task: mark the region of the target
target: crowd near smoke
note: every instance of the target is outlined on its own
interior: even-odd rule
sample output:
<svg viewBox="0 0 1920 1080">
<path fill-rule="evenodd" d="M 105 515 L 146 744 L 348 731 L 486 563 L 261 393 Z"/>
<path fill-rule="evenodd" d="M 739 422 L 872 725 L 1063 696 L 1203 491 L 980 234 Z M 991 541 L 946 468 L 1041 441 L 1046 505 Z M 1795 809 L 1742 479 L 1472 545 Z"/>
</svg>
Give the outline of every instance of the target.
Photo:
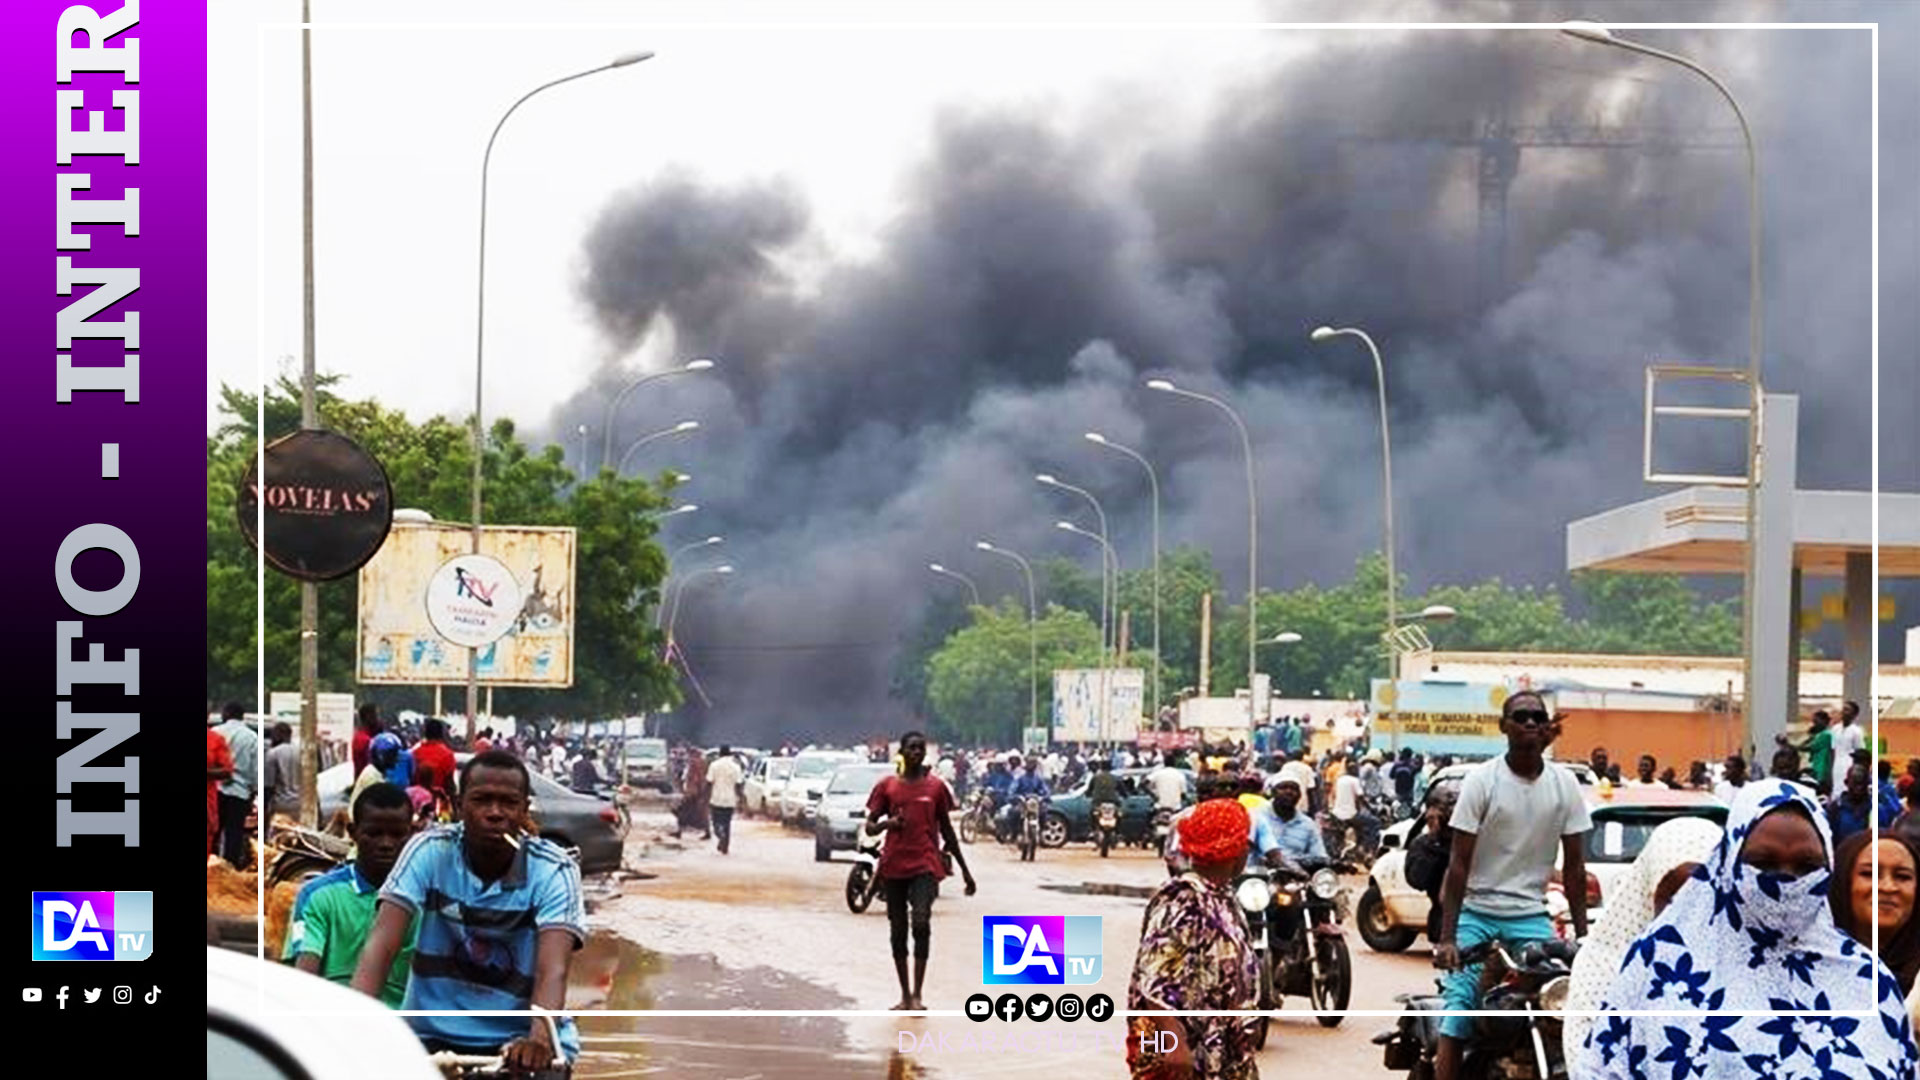
<svg viewBox="0 0 1920 1080">
<path fill-rule="evenodd" d="M 1091 429 L 1147 452 L 1162 471 L 1164 540 L 1209 548 L 1237 604 L 1246 568 L 1245 478 L 1236 434 L 1213 409 L 1144 390 L 1145 377 L 1164 376 L 1231 400 L 1249 422 L 1258 455 L 1262 586 L 1337 580 L 1381 540 L 1377 410 L 1371 362 L 1357 342 L 1309 343 L 1319 324 L 1365 326 L 1386 351 L 1393 422 L 1400 568 L 1414 587 L 1493 576 L 1542 584 L 1563 579 L 1566 522 L 1655 493 L 1640 481 L 1642 369 L 1649 361 L 1745 365 L 1747 317 L 1745 159 L 1738 149 L 1523 147 L 1507 203 L 1506 279 L 1481 282 L 1476 150 L 1460 137 L 1495 119 L 1537 130 L 1596 124 L 1615 130 L 1733 132 L 1723 101 L 1691 74 L 1551 34 L 1490 32 L 1319 34 L 1314 48 L 1216 96 L 1202 125 L 1174 132 L 995 110 L 944 113 L 876 252 L 826 266 L 804 194 L 780 182 L 719 187 L 678 171 L 640 183 L 607 205 L 585 240 L 580 290 L 615 357 L 666 334 L 674 357 L 718 357 L 716 377 L 656 382 L 624 408 L 614 445 L 687 415 L 703 422 L 698 440 L 637 453 L 633 471 L 687 470 L 702 512 L 668 526 L 667 543 L 724 532 L 731 578 L 705 577 L 682 605 L 679 636 L 713 702 L 706 733 L 766 745 L 785 733 L 837 736 L 899 727 L 901 708 L 886 695 L 894 646 L 936 590 L 962 586 L 927 574 L 930 559 L 964 569 L 991 597 L 1018 587 L 1016 568 L 972 552 L 980 535 L 1035 556 L 1065 552 L 1093 566 L 1094 547 L 1051 526 L 1085 509 L 1032 481 L 1043 470 L 1095 490 L 1105 501 L 1124 565 L 1148 561 L 1148 499 L 1138 467 L 1081 439 Z M 1765 178 L 1768 388 L 1802 394 L 1801 486 L 1864 489 L 1870 481 L 1869 41 L 1866 35 L 1646 30 L 1640 36 L 1725 71 L 1755 121 Z M 1881 402 L 1914 402 L 1914 312 L 1904 303 L 1882 311 Z M 605 403 L 634 373 L 612 361 L 550 418 L 549 431 L 599 426 Z M 1674 430 L 1668 450 L 1701 467 L 1738 468 L 1740 432 Z M 1882 487 L 1913 490 L 1920 453 L 1910 424 L 1882 429 Z M 1886 250 L 1880 269 L 1885 296 L 1914 292 L 1913 252 Z M 1888 184 L 1882 215 L 1913 230 L 1915 196 Z M 1914 165 L 1911 139 L 1885 148 L 1887 176 Z M 1905 66 L 1904 100 L 1920 99 Z"/>
</svg>

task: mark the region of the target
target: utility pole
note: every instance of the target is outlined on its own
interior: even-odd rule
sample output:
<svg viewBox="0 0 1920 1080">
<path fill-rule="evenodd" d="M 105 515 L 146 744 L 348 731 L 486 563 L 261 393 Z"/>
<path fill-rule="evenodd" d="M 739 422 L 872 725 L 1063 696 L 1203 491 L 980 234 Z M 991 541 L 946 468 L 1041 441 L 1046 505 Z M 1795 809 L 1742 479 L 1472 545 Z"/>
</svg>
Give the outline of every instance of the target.
<svg viewBox="0 0 1920 1080">
<path fill-rule="evenodd" d="M 313 192 L 310 25 L 302 27 L 303 265 L 303 349 L 301 395 L 301 427 L 307 431 L 319 427 L 315 397 L 315 338 Z M 299 819 L 306 824 L 319 828 L 317 702 L 318 660 L 318 583 L 302 580 L 300 587 L 300 655 L 299 666 L 301 798 Z M 302 23 L 310 24 L 310 0 L 302 0 Z M 263 443 L 268 434 L 262 429 L 257 436 Z M 267 822 L 262 821 L 261 835 L 265 838 Z M 271 806 L 268 798 L 261 805 Z"/>
</svg>

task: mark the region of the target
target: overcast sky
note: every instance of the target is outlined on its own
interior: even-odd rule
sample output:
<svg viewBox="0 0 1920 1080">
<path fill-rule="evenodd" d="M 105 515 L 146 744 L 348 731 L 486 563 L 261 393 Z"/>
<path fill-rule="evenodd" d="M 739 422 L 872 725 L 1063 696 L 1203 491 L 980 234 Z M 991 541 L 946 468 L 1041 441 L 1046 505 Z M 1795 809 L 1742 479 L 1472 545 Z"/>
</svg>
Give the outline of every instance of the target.
<svg viewBox="0 0 1920 1080">
<path fill-rule="evenodd" d="M 810 5 L 803 25 L 777 25 L 755 17 L 770 7 L 719 3 L 462 2 L 460 24 L 444 21 L 448 4 L 315 0 L 314 21 L 352 26 L 314 31 L 317 349 L 319 370 L 345 375 L 342 394 L 375 398 L 417 416 L 469 414 L 472 398 L 480 163 L 488 136 L 503 110 L 534 86 L 635 50 L 655 50 L 655 59 L 542 92 L 513 115 L 495 145 L 488 213 L 486 412 L 538 422 L 606 359 L 606 348 L 576 296 L 586 229 L 615 192 L 668 172 L 716 185 L 775 180 L 793 185 L 811 206 L 820 260 L 859 258 L 898 211 L 902 172 L 927 152 L 938 111 L 996 106 L 1043 107 L 1063 120 L 1116 107 L 1141 111 L 1141 136 L 1177 129 L 1217 87 L 1299 49 L 1300 39 L 1245 30 L 1041 28 L 1040 20 L 1007 10 L 1033 28 L 946 28 L 937 19 L 980 18 L 980 5 Z M 212 317 L 209 404 L 222 381 L 253 383 L 257 358 L 296 370 L 301 345 L 299 31 L 266 25 L 300 21 L 292 0 L 216 0 L 212 9 Z M 621 362 L 639 372 L 681 358 L 663 335 Z M 1100 19 L 1165 21 L 1166 4 L 1102 5 Z M 1210 19 L 1255 21 L 1258 4 L 1222 4 L 1206 9 Z M 892 30 L 878 19 L 929 27 Z"/>
<path fill-rule="evenodd" d="M 1240 446 L 1213 413 L 1141 390 L 1156 371 L 1231 397 L 1253 422 L 1263 588 L 1341 580 L 1381 539 L 1373 372 L 1350 349 L 1314 348 L 1306 334 L 1321 321 L 1366 325 L 1380 335 L 1392 376 L 1399 566 L 1414 588 L 1493 577 L 1545 586 L 1563 581 L 1566 522 L 1657 493 L 1639 479 L 1641 365 L 1658 360 L 1740 364 L 1746 340 L 1744 163 L 1737 151 L 1526 149 L 1509 196 L 1508 280 L 1475 293 L 1475 152 L 1456 135 L 1507 109 L 1512 123 L 1728 132 L 1725 106 L 1690 73 L 1551 32 L 1122 27 L 1194 11 L 1161 4 L 1081 8 L 1107 25 L 1045 26 L 1018 7 L 809 4 L 806 25 L 769 25 L 763 8 L 720 4 L 462 3 L 460 27 L 439 20 L 450 5 L 318 0 L 314 33 L 318 363 L 348 397 L 463 419 L 472 407 L 479 169 L 489 131 L 514 98 L 542 83 L 647 48 L 656 58 L 544 91 L 512 116 L 495 147 L 489 212 L 485 407 L 540 442 L 589 424 L 587 461 L 596 460 L 604 402 L 633 375 L 713 352 L 715 375 L 663 383 L 623 411 L 614 446 L 691 415 L 707 426 L 693 441 L 648 449 L 638 465 L 692 471 L 700 521 L 668 539 L 721 530 L 742 572 L 690 603 L 681 634 L 735 736 L 789 722 L 788 701 L 854 725 L 881 722 L 892 654 L 935 590 L 927 561 L 966 566 L 992 597 L 1015 584 L 1005 566 L 979 565 L 969 540 L 983 532 L 1034 555 L 1092 556 L 1051 524 L 1074 509 L 1032 479 L 1056 471 L 1106 497 L 1122 564 L 1145 565 L 1146 507 L 1137 470 L 1079 439 L 1091 427 L 1148 451 L 1162 470 L 1167 540 L 1208 549 L 1228 582 L 1244 582 L 1248 556 Z M 1649 30 L 1636 35 L 1697 56 L 1735 85 L 1761 137 L 1768 246 L 1767 388 L 1802 394 L 1801 486 L 1861 488 L 1869 481 L 1870 38 L 1861 31 Z M 210 388 L 296 370 L 300 344 L 298 33 L 257 24 L 298 19 L 298 3 L 224 0 L 213 5 Z M 1897 18 L 1882 42 L 1882 291 L 1911 295 L 1918 265 L 1912 4 L 1603 5 L 1611 16 Z M 1909 407 L 1917 391 L 1914 308 L 1883 308 L 1883 483 L 1911 489 L 1920 460 Z M 1565 18 L 1588 11 L 1581 3 L 1405 3 L 1371 5 L 1378 18 Z M 1205 7 L 1207 19 L 1351 17 L 1353 4 L 1308 1 Z M 1737 463 L 1736 440 L 1684 433 L 1661 444 L 1699 466 Z"/>
</svg>

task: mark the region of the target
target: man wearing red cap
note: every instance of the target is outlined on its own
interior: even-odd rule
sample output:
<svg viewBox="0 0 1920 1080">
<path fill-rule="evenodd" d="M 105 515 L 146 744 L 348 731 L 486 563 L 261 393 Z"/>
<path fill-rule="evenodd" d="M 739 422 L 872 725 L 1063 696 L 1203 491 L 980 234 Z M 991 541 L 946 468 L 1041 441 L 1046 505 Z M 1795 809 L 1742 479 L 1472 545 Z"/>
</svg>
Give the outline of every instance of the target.
<svg viewBox="0 0 1920 1080">
<path fill-rule="evenodd" d="M 1216 798 L 1198 804 L 1177 825 L 1180 849 L 1192 868 L 1161 887 L 1147 907 L 1129 992 L 1129 1010 L 1250 1010 L 1258 1008 L 1259 967 L 1248 926 L 1230 885 L 1245 866 L 1252 824 L 1246 808 L 1232 798 Z M 1239 1017 L 1135 1016 L 1130 1023 L 1127 1058 L 1135 1079 L 1195 1075 L 1226 1080 L 1250 1080 L 1259 1076 L 1255 1060 L 1255 1020 Z M 1178 1044 L 1168 1053 L 1158 1049 L 1165 1040 L 1160 1033 L 1171 1033 Z"/>
</svg>

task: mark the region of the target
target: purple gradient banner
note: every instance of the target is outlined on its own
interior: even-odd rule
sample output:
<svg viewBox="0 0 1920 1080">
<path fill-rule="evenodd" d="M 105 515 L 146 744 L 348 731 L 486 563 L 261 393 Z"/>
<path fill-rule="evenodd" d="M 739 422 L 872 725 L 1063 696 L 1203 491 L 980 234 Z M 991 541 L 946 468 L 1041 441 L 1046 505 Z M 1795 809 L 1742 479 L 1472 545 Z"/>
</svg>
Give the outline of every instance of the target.
<svg viewBox="0 0 1920 1080">
<path fill-rule="evenodd" d="M 0 430 L 8 476 L 5 545 L 12 602 L 0 633 L 13 726 L 11 816 L 17 896 L 152 893 L 146 959 L 130 963 L 111 915 L 74 902 L 43 923 L 61 932 L 7 947 L 14 985 L 4 989 L 18 1030 L 91 1029 L 115 1034 L 114 1047 L 140 1050 L 140 1061 L 190 1069 L 204 1051 L 191 1021 L 205 1001 L 205 882 L 194 871 L 193 846 L 203 846 L 206 791 L 191 723 L 205 708 L 204 428 L 207 325 L 207 14 L 200 0 L 99 0 L 94 8 L 46 0 L 8 0 L 0 15 L 0 326 L 6 348 L 0 383 L 8 421 Z M 96 964 L 34 962 L 43 948 L 88 960 L 97 935 L 116 957 Z M 70 1064 L 83 1072 L 119 1070 L 84 1049 Z"/>
</svg>

